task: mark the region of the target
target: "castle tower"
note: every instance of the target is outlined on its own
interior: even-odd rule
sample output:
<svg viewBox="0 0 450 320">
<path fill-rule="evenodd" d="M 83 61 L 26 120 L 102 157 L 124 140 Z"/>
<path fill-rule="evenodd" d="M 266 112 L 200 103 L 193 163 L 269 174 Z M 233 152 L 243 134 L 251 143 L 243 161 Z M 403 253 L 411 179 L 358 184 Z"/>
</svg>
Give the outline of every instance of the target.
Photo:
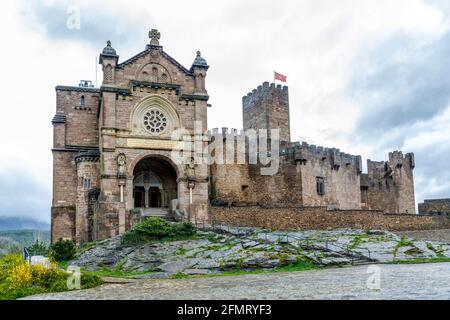
<svg viewBox="0 0 450 320">
<path fill-rule="evenodd" d="M 243 97 L 243 124 L 244 130 L 253 129 L 280 129 L 280 141 L 290 142 L 290 128 L 289 107 L 288 86 L 275 85 L 274 83 L 265 82 L 247 95 Z"/>
</svg>

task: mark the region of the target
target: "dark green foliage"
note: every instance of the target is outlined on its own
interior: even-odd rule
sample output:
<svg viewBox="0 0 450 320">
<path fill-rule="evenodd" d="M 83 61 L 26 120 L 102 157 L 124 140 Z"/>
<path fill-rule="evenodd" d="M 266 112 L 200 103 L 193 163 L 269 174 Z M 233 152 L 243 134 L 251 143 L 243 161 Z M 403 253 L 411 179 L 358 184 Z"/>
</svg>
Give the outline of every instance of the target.
<svg viewBox="0 0 450 320">
<path fill-rule="evenodd" d="M 76 251 L 76 247 L 73 241 L 60 239 L 51 246 L 51 251 L 50 253 L 52 258 L 57 262 L 69 261 L 73 259 L 75 257 Z"/>
<path fill-rule="evenodd" d="M 143 222 L 135 226 L 129 231 L 124 234 L 123 241 L 126 244 L 133 244 L 151 241 L 166 241 L 183 240 L 191 238 L 196 235 L 196 228 L 191 222 L 185 222 L 173 224 L 168 223 L 166 220 L 159 218 L 152 217 L 147 219 Z"/>
<path fill-rule="evenodd" d="M 32 255 L 43 256 L 47 256 L 49 253 L 49 248 L 47 244 L 47 243 L 36 240 L 28 249 L 30 254 Z"/>
<path fill-rule="evenodd" d="M 174 225 L 173 226 L 172 232 L 175 237 L 187 237 L 185 238 L 191 237 L 196 234 L 196 228 L 192 223 L 188 222 L 182 222 Z"/>
</svg>

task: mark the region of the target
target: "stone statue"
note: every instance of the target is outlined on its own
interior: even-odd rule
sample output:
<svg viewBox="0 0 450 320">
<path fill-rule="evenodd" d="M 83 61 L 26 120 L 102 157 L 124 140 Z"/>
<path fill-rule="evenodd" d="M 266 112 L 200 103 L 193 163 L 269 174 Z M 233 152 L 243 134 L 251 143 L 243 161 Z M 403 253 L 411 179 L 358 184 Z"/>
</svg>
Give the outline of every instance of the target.
<svg viewBox="0 0 450 320">
<path fill-rule="evenodd" d="M 126 176 L 126 158 L 125 154 L 121 153 L 123 154 L 119 154 L 117 158 L 118 172 L 118 176 Z"/>
<path fill-rule="evenodd" d="M 191 158 L 190 162 L 187 164 L 186 169 L 186 173 L 188 178 L 195 178 L 195 163 L 193 158 Z"/>
</svg>

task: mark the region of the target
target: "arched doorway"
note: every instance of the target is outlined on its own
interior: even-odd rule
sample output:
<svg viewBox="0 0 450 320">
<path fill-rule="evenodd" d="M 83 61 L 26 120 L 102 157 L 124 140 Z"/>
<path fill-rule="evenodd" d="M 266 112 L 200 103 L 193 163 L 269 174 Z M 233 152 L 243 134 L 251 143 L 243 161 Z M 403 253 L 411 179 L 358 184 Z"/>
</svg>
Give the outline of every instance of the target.
<svg viewBox="0 0 450 320">
<path fill-rule="evenodd" d="M 172 200 L 177 198 L 178 189 L 177 188 L 177 175 L 173 166 L 167 161 L 158 157 L 147 157 L 138 162 L 135 167 L 133 173 L 133 196 L 134 208 L 139 208 L 143 210 L 144 215 L 160 215 L 168 212 Z"/>
</svg>

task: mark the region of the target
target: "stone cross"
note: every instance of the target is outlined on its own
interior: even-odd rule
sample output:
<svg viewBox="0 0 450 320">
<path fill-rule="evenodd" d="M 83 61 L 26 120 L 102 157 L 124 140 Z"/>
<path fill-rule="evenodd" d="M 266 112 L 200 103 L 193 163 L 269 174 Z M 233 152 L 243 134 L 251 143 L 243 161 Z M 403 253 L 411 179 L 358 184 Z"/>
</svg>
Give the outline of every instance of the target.
<svg viewBox="0 0 450 320">
<path fill-rule="evenodd" d="M 151 45 L 159 46 L 160 32 L 156 29 L 151 29 L 149 33 L 149 38 L 151 39 L 150 44 Z"/>
</svg>

